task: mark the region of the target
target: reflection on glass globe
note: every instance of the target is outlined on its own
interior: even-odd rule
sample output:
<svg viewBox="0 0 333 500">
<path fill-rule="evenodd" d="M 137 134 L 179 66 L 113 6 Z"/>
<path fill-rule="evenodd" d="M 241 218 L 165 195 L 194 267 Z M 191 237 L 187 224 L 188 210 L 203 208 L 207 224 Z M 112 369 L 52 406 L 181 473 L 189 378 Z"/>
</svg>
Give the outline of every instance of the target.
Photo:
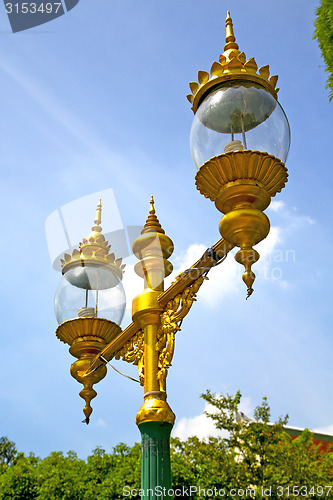
<svg viewBox="0 0 333 500">
<path fill-rule="evenodd" d="M 67 320 L 79 317 L 92 316 L 100 317 L 114 322 L 120 324 L 124 314 L 126 301 L 124 288 L 120 279 L 113 271 L 107 268 L 99 266 L 86 266 L 82 267 L 75 267 L 69 270 L 62 278 L 58 286 L 55 297 L 55 311 L 58 323 L 60 324 Z"/>
<path fill-rule="evenodd" d="M 200 105 L 194 117 L 191 131 L 190 142 L 191 151 L 194 162 L 198 168 L 211 158 L 229 151 L 247 149 L 270 153 L 285 163 L 289 151 L 290 143 L 290 130 L 288 121 L 282 108 L 272 95 L 258 84 L 244 81 L 238 81 L 231 83 L 226 83 L 210 93 Z"/>
</svg>

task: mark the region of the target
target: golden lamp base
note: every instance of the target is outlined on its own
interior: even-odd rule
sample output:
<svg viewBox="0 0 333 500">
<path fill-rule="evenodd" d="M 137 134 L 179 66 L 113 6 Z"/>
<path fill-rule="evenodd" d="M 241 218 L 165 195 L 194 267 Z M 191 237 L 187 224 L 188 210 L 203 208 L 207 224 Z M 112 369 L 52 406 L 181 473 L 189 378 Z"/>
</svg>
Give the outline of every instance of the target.
<svg viewBox="0 0 333 500">
<path fill-rule="evenodd" d="M 269 205 L 272 197 L 283 189 L 288 179 L 287 169 L 281 161 L 273 156 L 259 151 L 242 150 L 228 152 L 212 158 L 201 166 L 196 175 L 196 185 L 201 194 L 215 202 L 217 209 L 224 214 L 219 225 L 220 234 L 227 241 L 241 248 L 235 256 L 236 261 L 244 265 L 245 269 L 243 280 L 247 287 L 248 297 L 252 294 L 255 275 L 251 269 L 252 265 L 259 259 L 259 253 L 252 248 L 268 235 L 270 227 L 269 219 L 263 212 Z"/>
<path fill-rule="evenodd" d="M 170 423 L 173 425 L 175 421 L 175 415 L 166 401 L 161 399 L 151 398 L 153 399 L 146 399 L 144 403 L 141 407 L 136 417 L 136 421 L 137 425 L 138 425 L 144 422 L 155 421 L 161 422 L 161 421 Z"/>
<path fill-rule="evenodd" d="M 102 365 L 96 370 L 91 372 L 87 375 L 84 374 L 90 367 L 93 360 L 104 348 L 109 343 L 121 332 L 121 329 L 116 323 L 102 318 L 92 317 L 85 317 L 69 320 L 59 325 L 56 332 L 57 337 L 62 341 L 70 345 L 69 351 L 74 357 L 78 358 L 71 366 L 70 372 L 73 377 L 85 387 L 79 394 L 85 401 L 85 405 L 83 410 L 85 417 L 84 422 L 89 423 L 90 416 L 93 411 L 90 404 L 91 400 L 96 397 L 97 393 L 92 386 L 104 378 L 107 372 L 106 366 Z"/>
</svg>

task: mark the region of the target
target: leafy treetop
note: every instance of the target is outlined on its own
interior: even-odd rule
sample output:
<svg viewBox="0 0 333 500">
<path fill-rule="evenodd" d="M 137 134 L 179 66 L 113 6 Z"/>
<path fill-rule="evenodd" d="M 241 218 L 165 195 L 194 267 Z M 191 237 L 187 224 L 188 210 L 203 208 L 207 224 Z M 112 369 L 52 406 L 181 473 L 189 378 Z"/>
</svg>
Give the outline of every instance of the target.
<svg viewBox="0 0 333 500">
<path fill-rule="evenodd" d="M 330 101 L 333 99 L 333 4 L 332 0 L 322 0 L 319 8 L 316 9 L 316 18 L 314 24 L 315 28 L 315 32 L 314 36 L 318 41 L 325 64 L 327 73 L 329 74 L 326 86 L 330 91 L 329 97 Z"/>
</svg>

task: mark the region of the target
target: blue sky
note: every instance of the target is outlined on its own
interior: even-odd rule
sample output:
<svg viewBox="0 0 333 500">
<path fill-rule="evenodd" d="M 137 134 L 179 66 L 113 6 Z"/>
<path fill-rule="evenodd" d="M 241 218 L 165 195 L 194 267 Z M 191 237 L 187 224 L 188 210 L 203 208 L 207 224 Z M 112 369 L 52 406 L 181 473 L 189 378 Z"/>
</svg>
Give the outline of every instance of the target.
<svg viewBox="0 0 333 500">
<path fill-rule="evenodd" d="M 45 233 L 45 222 L 51 213 L 78 199 L 88 202 L 72 215 L 86 237 L 90 229 L 99 192 L 107 190 L 111 198 L 103 201 L 105 222 L 110 230 L 113 223 L 107 204 L 113 207 L 118 226 L 135 226 L 145 223 L 151 193 L 155 198 L 157 215 L 176 248 L 171 259 L 176 270 L 184 269 L 219 239 L 218 225 L 220 216 L 213 203 L 201 196 L 194 186 L 195 167 L 189 151 L 189 136 L 193 115 L 185 95 L 189 93 L 188 82 L 196 80 L 198 70 L 208 70 L 224 49 L 226 11 L 230 9 L 238 44 L 248 58 L 254 56 L 259 66 L 270 64 L 271 74 L 279 74 L 279 99 L 290 121 L 292 140 L 288 161 L 289 181 L 267 212 L 273 229 L 259 251 L 263 255 L 256 268 L 255 292 L 248 302 L 241 269 L 231 257 L 210 273 L 210 280 L 203 285 L 196 302 L 177 336 L 175 357 L 168 378 L 168 401 L 177 416 L 175 433 L 183 437 L 194 432 L 204 435 L 212 430 L 202 417 L 204 402 L 198 396 L 206 390 L 233 394 L 240 388 L 244 398 L 244 409 L 249 413 L 267 395 L 274 420 L 288 412 L 290 425 L 333 431 L 331 303 L 330 257 L 332 250 L 332 223 L 331 212 L 332 178 L 330 147 L 332 139 L 332 109 L 325 86 L 326 76 L 316 41 L 312 39 L 314 14 L 318 1 L 206 1 L 205 6 L 197 0 L 167 1 L 82 0 L 69 13 L 45 25 L 13 35 L 3 6 L 0 11 L 0 72 L 1 76 L 0 131 L 2 178 L 1 212 L 3 220 L 2 271 L 4 278 L 1 290 L 2 315 L 1 344 L 2 375 L 0 429 L 24 451 L 44 456 L 55 450 L 74 450 L 84 458 L 99 444 L 108 450 L 121 441 L 131 444 L 140 439 L 134 418 L 142 402 L 143 389 L 109 369 L 108 377 L 95 387 L 98 393 L 90 426 L 81 425 L 83 401 L 78 395 L 81 387 L 68 373 L 72 359 L 66 346 L 58 341 L 52 300 L 61 275 L 52 268 Z M 124 282 L 128 297 L 140 292 L 141 281 L 132 275 L 133 257 L 128 258 Z M 119 363 L 119 367 L 135 377 L 137 368 Z M 128 311 L 122 324 L 125 328 L 131 319 Z"/>
</svg>

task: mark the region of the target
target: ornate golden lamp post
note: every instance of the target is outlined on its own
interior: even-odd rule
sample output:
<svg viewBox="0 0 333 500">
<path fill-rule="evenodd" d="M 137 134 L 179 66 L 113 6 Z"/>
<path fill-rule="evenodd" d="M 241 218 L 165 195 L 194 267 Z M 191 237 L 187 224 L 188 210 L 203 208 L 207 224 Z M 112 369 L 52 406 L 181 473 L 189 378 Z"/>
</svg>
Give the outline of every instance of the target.
<svg viewBox="0 0 333 500">
<path fill-rule="evenodd" d="M 210 73 L 199 71 L 198 76 L 199 81 L 190 83 L 192 93 L 187 96 L 192 105 L 192 109 L 195 114 L 191 132 L 191 150 L 194 162 L 198 169 L 196 176 L 196 186 L 204 196 L 214 201 L 218 210 L 225 214 L 222 218 L 219 227 L 221 234 L 226 240 L 241 248 L 234 258 L 246 268 L 242 278 L 247 286 L 249 296 L 253 291 L 252 287 L 255 277 L 250 266 L 260 258 L 258 252 L 252 248 L 268 235 L 270 227 L 269 220 L 263 212 L 269 205 L 272 197 L 284 187 L 288 176 L 285 164 L 290 144 L 290 131 L 288 121 L 282 108 L 278 102 L 276 84 L 279 76 L 270 76 L 268 65 L 258 69 L 254 58 L 246 60 L 245 54 L 240 51 L 234 35 L 232 21 L 228 12 L 226 22 L 226 44 L 218 62 L 213 63 Z"/>
<path fill-rule="evenodd" d="M 70 345 L 70 352 L 79 359 L 72 365 L 71 373 L 84 387 L 80 394 L 87 401 L 84 410 L 87 424 L 91 413 L 90 400 L 97 395 L 91 386 L 105 376 L 107 362 L 114 358 L 138 365 L 140 382 L 144 387 L 144 402 L 137 415 L 136 421 L 142 436 L 142 488 L 149 498 L 173 498 L 169 491 L 171 484 L 169 439 L 175 416 L 167 403 L 166 378 L 173 357 L 176 334 L 196 298 L 196 294 L 211 268 L 219 264 L 234 246 L 240 247 L 235 259 L 246 267 L 243 276 L 250 296 L 255 276 L 250 267 L 260 256 L 252 247 L 266 237 L 269 231 L 269 220 L 263 212 L 268 206 L 272 197 L 284 187 L 288 175 L 284 164 L 289 150 L 290 136 L 288 121 L 277 99 L 276 76 L 269 77 L 268 65 L 258 69 L 253 58 L 246 60 L 245 54 L 239 51 L 233 32 L 232 22 L 228 12 L 226 23 L 226 46 L 219 62 L 213 62 L 210 74 L 199 70 L 199 83 L 190 83 L 192 93 L 188 96 L 195 114 L 191 134 L 191 152 L 197 168 L 196 185 L 200 192 L 212 200 L 224 215 L 220 223 L 221 239 L 212 247 L 189 269 L 180 274 L 164 292 L 164 278 L 170 274 L 172 267 L 168 260 L 173 251 L 173 243 L 165 233 L 156 215 L 152 198 L 148 218 L 140 236 L 134 241 L 133 251 L 139 261 L 135 267 L 136 273 L 144 279 L 144 291 L 133 300 L 133 321 L 123 332 L 118 325 L 123 315 L 125 303 L 121 282 L 123 266 L 120 258 L 116 261 L 101 233 L 101 204 L 98 208 L 93 231 L 72 255 L 65 255 L 63 263 L 63 276 L 56 295 L 56 310 L 59 323 L 56 336 Z"/>
</svg>

